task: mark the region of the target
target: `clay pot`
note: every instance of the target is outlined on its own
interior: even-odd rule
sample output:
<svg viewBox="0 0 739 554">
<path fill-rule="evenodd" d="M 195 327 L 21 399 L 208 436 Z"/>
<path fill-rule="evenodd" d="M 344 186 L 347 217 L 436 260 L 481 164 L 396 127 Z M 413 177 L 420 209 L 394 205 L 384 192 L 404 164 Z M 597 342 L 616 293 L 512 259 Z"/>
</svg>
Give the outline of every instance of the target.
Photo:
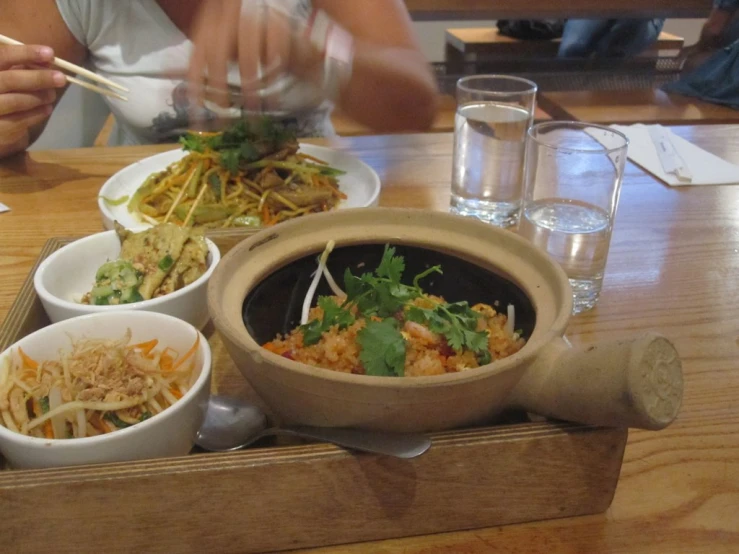
<svg viewBox="0 0 739 554">
<path fill-rule="evenodd" d="M 572 295 L 567 276 L 548 255 L 515 234 L 471 219 L 430 211 L 375 208 L 342 211 L 307 217 L 267 229 L 241 242 L 224 257 L 209 282 L 208 301 L 212 319 L 238 369 L 283 423 L 396 431 L 433 431 L 471 425 L 490 420 L 506 408 L 518 408 L 550 417 L 591 424 L 661 429 L 675 419 L 682 399 L 682 375 L 680 358 L 669 340 L 654 334 L 574 350 L 563 337 L 572 311 Z M 447 301 L 500 302 L 503 310 L 509 302 L 516 306 L 516 328 L 521 328 L 527 343 L 518 353 L 479 368 L 430 377 L 379 377 L 341 373 L 296 362 L 263 349 L 260 345 L 295 327 L 317 258 L 331 239 L 337 243 L 328 266 L 339 281 L 346 267 L 374 269 L 386 243 L 394 244 L 407 261 L 406 280 L 429 265 L 440 263 L 445 273 L 423 283 L 426 291 L 444 296 Z M 331 294 L 326 287 L 318 294 Z"/>
</svg>

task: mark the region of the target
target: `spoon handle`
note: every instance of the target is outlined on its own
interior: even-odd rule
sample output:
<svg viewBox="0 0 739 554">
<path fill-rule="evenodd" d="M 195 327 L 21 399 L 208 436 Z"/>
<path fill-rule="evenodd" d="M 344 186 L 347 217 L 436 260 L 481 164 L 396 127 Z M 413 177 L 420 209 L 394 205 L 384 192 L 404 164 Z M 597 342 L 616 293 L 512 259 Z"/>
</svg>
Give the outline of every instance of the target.
<svg viewBox="0 0 739 554">
<path fill-rule="evenodd" d="M 294 426 L 281 428 L 272 428 L 264 430 L 261 435 L 280 435 L 293 436 L 326 442 L 354 450 L 390 456 L 405 459 L 409 459 L 419 456 L 428 450 L 431 445 L 431 441 L 427 436 L 419 434 L 391 433 L 377 432 L 340 428 L 329 428 L 302 426 Z"/>
</svg>

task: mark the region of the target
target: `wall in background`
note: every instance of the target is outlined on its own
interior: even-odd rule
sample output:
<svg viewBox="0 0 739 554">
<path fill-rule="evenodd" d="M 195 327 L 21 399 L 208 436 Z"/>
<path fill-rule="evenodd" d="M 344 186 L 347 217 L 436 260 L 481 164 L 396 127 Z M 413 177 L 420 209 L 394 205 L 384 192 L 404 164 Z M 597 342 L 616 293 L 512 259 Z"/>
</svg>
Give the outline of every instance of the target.
<svg viewBox="0 0 739 554">
<path fill-rule="evenodd" d="M 58 149 L 92 145 L 108 114 L 108 108 L 100 96 L 75 86 L 71 86 L 57 107 L 44 133 L 31 149 Z M 455 21 L 453 22 L 418 22 L 414 24 L 424 53 L 432 61 L 444 61 L 444 33 L 447 28 L 476 27 L 495 26 L 495 21 Z M 664 30 L 684 37 L 686 46 L 697 42 L 703 20 L 699 19 L 685 19 L 681 20 L 668 20 Z"/>
</svg>

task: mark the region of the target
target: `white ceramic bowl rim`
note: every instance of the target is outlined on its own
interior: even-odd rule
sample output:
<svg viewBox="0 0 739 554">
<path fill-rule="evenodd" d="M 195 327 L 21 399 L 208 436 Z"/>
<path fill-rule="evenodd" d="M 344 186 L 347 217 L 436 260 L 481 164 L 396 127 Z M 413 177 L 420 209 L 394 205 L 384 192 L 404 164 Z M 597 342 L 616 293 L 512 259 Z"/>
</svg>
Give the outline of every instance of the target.
<svg viewBox="0 0 739 554">
<path fill-rule="evenodd" d="M 134 304 L 108 305 L 96 305 L 82 304 L 61 298 L 53 294 L 44 286 L 43 279 L 46 271 L 59 258 L 69 254 L 68 248 L 74 245 L 79 245 L 89 241 L 97 240 L 104 235 L 116 234 L 115 230 L 110 230 L 80 238 L 54 252 L 41 262 L 34 276 L 34 284 L 37 294 L 45 300 L 62 307 L 78 310 L 83 308 L 87 314 L 102 313 L 116 311 L 131 310 Z M 206 272 L 193 282 L 182 288 L 166 295 L 135 303 L 135 308 L 142 310 L 158 306 L 184 296 L 190 291 L 210 279 L 221 258 L 220 250 L 214 242 L 206 237 L 206 242 L 211 260 Z M 148 228 L 132 229 L 132 231 L 147 230 Z"/>
<path fill-rule="evenodd" d="M 173 324 L 182 326 L 189 331 L 194 331 L 199 337 L 200 341 L 195 355 L 203 352 L 203 362 L 200 373 L 197 379 L 184 395 L 173 405 L 148 419 L 125 428 L 101 435 L 79 438 L 55 439 L 41 438 L 24 435 L 11 430 L 0 423 L 0 439 L 6 438 L 20 445 L 35 446 L 60 447 L 64 446 L 75 447 L 102 445 L 109 441 L 118 441 L 128 435 L 157 424 L 167 418 L 174 417 L 203 386 L 208 381 L 211 370 L 211 352 L 207 339 L 189 323 L 169 315 L 156 312 L 146 312 L 142 311 L 117 314 L 124 318 L 136 313 L 133 317 L 152 318 L 160 318 L 163 324 Z M 16 342 L 0 354 L 0 360 L 7 356 L 23 342 L 41 333 L 50 333 L 55 331 L 64 332 L 60 329 L 76 321 L 97 318 L 111 315 L 95 313 L 80 316 L 55 323 L 34 332 Z"/>
</svg>

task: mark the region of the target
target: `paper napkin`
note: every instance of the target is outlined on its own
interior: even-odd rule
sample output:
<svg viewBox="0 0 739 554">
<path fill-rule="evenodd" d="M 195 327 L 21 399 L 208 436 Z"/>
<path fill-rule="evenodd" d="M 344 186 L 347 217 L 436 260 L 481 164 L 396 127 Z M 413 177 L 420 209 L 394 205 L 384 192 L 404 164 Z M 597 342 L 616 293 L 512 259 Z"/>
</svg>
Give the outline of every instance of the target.
<svg viewBox="0 0 739 554">
<path fill-rule="evenodd" d="M 2 213 L 10 211 L 10 208 L 6 205 L 2 203 L 0 203 L 0 213 Z"/>
<path fill-rule="evenodd" d="M 611 127 L 623 133 L 629 138 L 628 157 L 639 166 L 667 184 L 673 186 L 696 185 L 716 185 L 739 184 L 739 166 L 730 163 L 715 155 L 710 153 L 680 137 L 668 129 L 664 129 L 672 145 L 691 175 L 690 180 L 681 180 L 676 174 L 666 172 L 657 151 L 657 146 L 653 141 L 649 126 L 642 124 L 637 124 L 628 126 L 615 125 Z"/>
</svg>

